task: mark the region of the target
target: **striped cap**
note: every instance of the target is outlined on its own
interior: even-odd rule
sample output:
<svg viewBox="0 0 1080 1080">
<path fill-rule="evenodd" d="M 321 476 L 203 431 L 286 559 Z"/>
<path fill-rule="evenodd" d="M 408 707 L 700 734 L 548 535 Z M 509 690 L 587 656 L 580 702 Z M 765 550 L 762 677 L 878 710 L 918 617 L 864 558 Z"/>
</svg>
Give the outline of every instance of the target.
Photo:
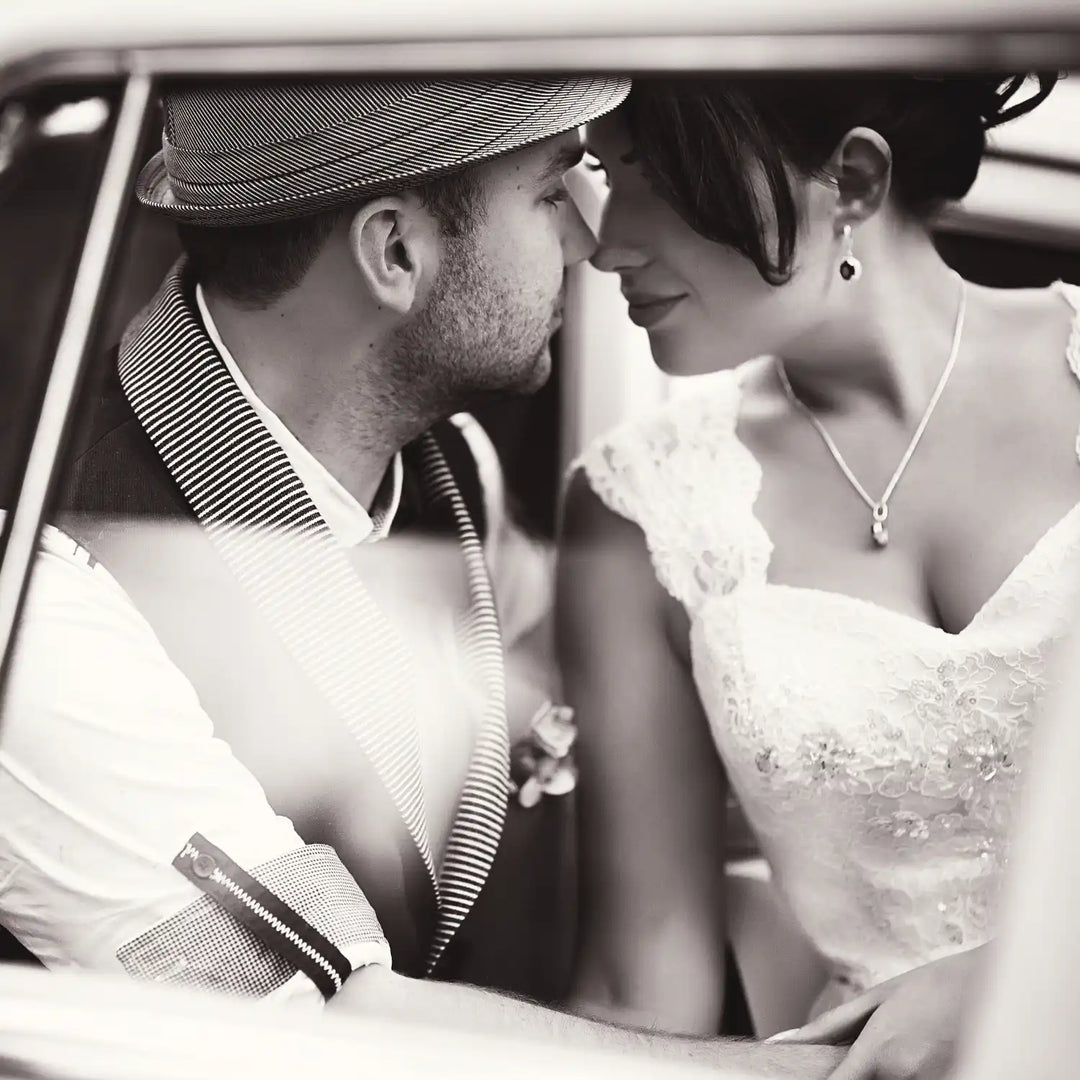
<svg viewBox="0 0 1080 1080">
<path fill-rule="evenodd" d="M 287 219 L 425 182 L 573 129 L 614 109 L 629 93 L 629 80 L 608 76 L 545 78 L 523 77 L 494 80 L 448 79 L 421 81 L 370 80 L 218 84 L 174 91 L 164 97 L 163 149 L 141 170 L 135 191 L 140 202 L 180 220 L 201 225 L 240 225 Z"/>
</svg>

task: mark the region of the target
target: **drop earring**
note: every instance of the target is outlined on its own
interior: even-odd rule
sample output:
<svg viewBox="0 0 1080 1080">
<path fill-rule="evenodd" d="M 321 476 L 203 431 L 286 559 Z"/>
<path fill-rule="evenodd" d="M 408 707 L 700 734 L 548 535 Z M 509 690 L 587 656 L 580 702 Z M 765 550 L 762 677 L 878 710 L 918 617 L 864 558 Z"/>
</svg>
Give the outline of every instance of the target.
<svg viewBox="0 0 1080 1080">
<path fill-rule="evenodd" d="M 843 252 L 838 267 L 840 277 L 846 282 L 853 282 L 858 280 L 862 273 L 862 265 L 859 259 L 853 254 L 853 231 L 850 224 L 845 224 L 842 233 Z"/>
</svg>

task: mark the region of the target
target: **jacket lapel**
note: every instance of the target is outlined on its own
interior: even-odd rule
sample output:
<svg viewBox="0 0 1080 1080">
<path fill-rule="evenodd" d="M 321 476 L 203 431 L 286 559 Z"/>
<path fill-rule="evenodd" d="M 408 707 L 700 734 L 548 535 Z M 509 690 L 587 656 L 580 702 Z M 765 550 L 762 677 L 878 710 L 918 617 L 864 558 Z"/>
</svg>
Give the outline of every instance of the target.
<svg viewBox="0 0 1080 1080">
<path fill-rule="evenodd" d="M 439 916 L 428 962 L 428 974 L 434 970 L 476 900 L 488 876 L 502 833 L 509 791 L 509 746 L 502 644 L 495 605 L 483 549 L 453 475 L 435 438 L 429 433 L 420 440 L 420 455 L 426 499 L 431 505 L 446 504 L 453 515 L 465 564 L 470 606 L 461 632 L 465 659 L 485 689 L 485 710 L 441 867 Z"/>
<path fill-rule="evenodd" d="M 438 897 L 439 890 L 428 835 L 413 694 L 414 674 L 408 650 L 362 585 L 285 456 L 234 383 L 184 297 L 182 260 L 120 346 L 120 381 L 133 410 L 227 566 L 310 679 L 358 741 L 405 823 Z"/>
</svg>

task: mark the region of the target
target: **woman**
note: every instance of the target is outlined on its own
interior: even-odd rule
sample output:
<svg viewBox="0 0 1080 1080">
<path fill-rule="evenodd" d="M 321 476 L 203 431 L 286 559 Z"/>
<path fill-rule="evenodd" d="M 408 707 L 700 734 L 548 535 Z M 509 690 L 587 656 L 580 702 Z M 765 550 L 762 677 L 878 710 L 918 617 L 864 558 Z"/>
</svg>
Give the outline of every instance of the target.
<svg viewBox="0 0 1080 1080">
<path fill-rule="evenodd" d="M 586 451 L 568 489 L 559 585 L 561 653 L 569 699 L 581 718 L 583 933 L 574 1000 L 583 1013 L 695 1034 L 716 1030 L 723 990 L 723 821 L 728 782 L 739 798 L 785 898 L 833 973 L 813 1013 L 841 1007 L 801 1033 L 806 1039 L 853 1038 L 872 1012 L 845 1065 L 847 1076 L 936 1074 L 947 1056 L 959 997 L 990 938 L 1026 748 L 1080 584 L 1080 385 L 1080 297 L 1071 287 L 1001 291 L 966 284 L 937 256 L 927 225 L 944 203 L 964 196 L 976 177 L 987 129 L 1033 107 L 1054 85 L 1045 75 L 1032 93 L 1023 79 L 891 78 L 637 83 L 624 107 L 588 131 L 611 188 L 594 264 L 620 275 L 632 320 L 647 328 L 656 364 L 673 375 L 710 375 L 656 411 L 605 436 Z"/>
</svg>

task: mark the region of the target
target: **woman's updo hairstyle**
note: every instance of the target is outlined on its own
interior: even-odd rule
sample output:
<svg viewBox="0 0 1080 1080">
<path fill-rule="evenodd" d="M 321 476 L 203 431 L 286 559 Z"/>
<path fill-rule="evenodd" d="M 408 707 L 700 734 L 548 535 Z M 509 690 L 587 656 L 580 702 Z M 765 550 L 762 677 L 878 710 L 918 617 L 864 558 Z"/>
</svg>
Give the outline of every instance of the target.
<svg viewBox="0 0 1080 1080">
<path fill-rule="evenodd" d="M 874 129 L 888 142 L 893 155 L 891 198 L 897 210 L 914 220 L 927 221 L 946 203 L 964 197 L 973 184 L 986 146 L 986 131 L 1033 109 L 1050 93 L 1058 77 L 1052 73 L 1036 74 L 1037 88 L 1017 102 L 1013 100 L 1028 80 L 1028 75 L 923 77 L 891 76 L 635 80 L 624 110 L 636 158 L 656 190 L 703 237 L 730 246 L 750 259 L 765 280 L 777 286 L 789 279 L 799 221 L 789 173 L 825 179 L 827 161 L 845 133 L 860 125 Z M 775 220 L 777 237 L 770 242 L 768 221 Z M 767 190 L 773 212 L 763 198 Z"/>
</svg>

